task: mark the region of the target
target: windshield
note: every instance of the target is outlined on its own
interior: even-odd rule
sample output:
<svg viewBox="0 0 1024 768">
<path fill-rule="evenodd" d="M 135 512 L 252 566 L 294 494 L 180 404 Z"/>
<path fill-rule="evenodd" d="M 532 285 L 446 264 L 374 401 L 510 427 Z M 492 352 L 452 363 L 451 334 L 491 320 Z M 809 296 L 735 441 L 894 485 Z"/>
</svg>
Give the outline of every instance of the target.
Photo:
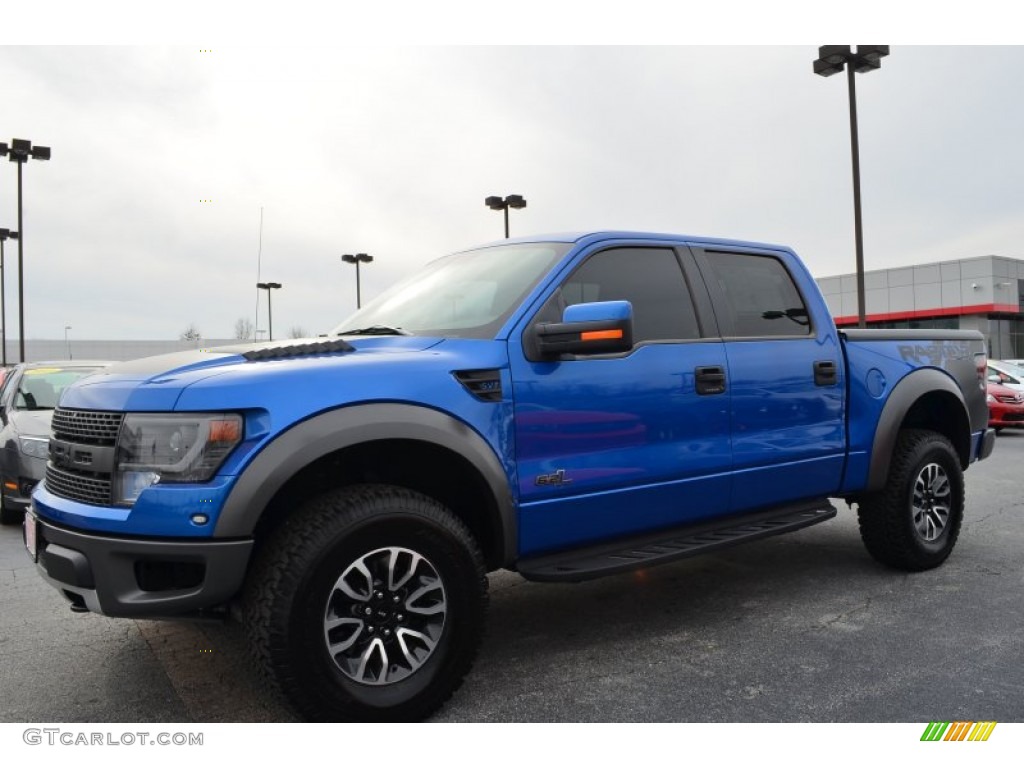
<svg viewBox="0 0 1024 768">
<path fill-rule="evenodd" d="M 100 369 L 97 365 L 92 367 L 52 367 L 29 369 L 25 370 L 18 385 L 13 404 L 16 410 L 51 410 L 55 408 L 64 389 L 75 381 Z"/>
<path fill-rule="evenodd" d="M 459 253 L 433 261 L 417 274 L 390 289 L 333 329 L 332 334 L 402 332 L 414 334 L 476 338 L 492 338 L 525 296 L 572 244 L 544 242 L 495 246 Z"/>
<path fill-rule="evenodd" d="M 1007 373 L 1019 377 L 1024 378 L 1024 366 L 1006 361 L 990 361 L 996 365 L 1000 369 L 1005 369 Z"/>
</svg>

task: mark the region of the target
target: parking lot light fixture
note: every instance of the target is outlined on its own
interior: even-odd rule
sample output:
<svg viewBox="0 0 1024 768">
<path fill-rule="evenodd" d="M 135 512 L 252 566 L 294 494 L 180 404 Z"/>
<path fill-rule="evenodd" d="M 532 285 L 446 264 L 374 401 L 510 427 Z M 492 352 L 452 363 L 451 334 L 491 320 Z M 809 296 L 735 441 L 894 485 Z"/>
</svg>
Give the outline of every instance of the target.
<svg viewBox="0 0 1024 768">
<path fill-rule="evenodd" d="M 341 258 L 343 262 L 347 263 L 354 264 L 356 268 L 356 283 L 357 309 L 361 307 L 360 267 L 360 263 L 369 263 L 373 261 L 373 257 L 365 253 L 359 253 L 355 254 L 344 254 Z"/>
<path fill-rule="evenodd" d="M 847 73 L 849 100 L 855 227 L 856 271 L 858 306 L 858 327 L 866 327 L 865 289 L 859 159 L 859 146 L 857 122 L 855 81 L 854 74 L 868 72 L 880 68 L 882 58 L 889 55 L 889 45 L 859 45 L 855 51 L 850 46 L 828 45 L 819 47 L 819 57 L 813 63 L 813 73 L 826 77 L 839 73 L 846 67 Z"/>
<path fill-rule="evenodd" d="M 4 304 L 4 298 L 6 295 L 4 288 L 4 263 L 3 244 L 9 240 L 17 240 L 17 232 L 7 229 L 0 229 L 0 344 L 2 360 L 0 360 L 0 365 L 7 366 L 7 310 Z M 0 146 L 6 146 L 6 144 L 0 144 Z"/>
<path fill-rule="evenodd" d="M 269 340 L 273 341 L 272 322 L 272 314 L 271 291 L 282 287 L 281 283 L 273 282 L 257 282 L 257 288 L 266 290 L 268 295 L 268 318 Z"/>
<path fill-rule="evenodd" d="M 5 309 L 4 244 L 7 239 L 18 240 L 19 236 L 18 232 L 7 229 L 0 229 L 0 351 L 2 358 L 0 362 L 3 366 L 7 366 L 6 347 L 6 318 Z M 0 144 L 0 147 L 6 148 L 6 144 Z"/>
<path fill-rule="evenodd" d="M 499 196 L 489 196 L 485 198 L 485 205 L 493 210 L 499 210 L 504 211 L 504 224 L 505 238 L 509 239 L 509 209 L 521 209 L 526 207 L 527 202 L 522 195 L 512 194 L 502 198 Z"/>
<path fill-rule="evenodd" d="M 9 161 L 17 163 L 17 212 L 19 237 L 18 242 L 18 283 L 19 305 L 19 341 L 20 361 L 25 362 L 24 300 L 23 219 L 22 184 L 22 167 L 29 159 L 44 160 L 49 160 L 51 156 L 51 151 L 49 147 L 39 146 L 33 146 L 31 141 L 22 139 L 13 139 L 10 145 L 6 147 Z"/>
</svg>

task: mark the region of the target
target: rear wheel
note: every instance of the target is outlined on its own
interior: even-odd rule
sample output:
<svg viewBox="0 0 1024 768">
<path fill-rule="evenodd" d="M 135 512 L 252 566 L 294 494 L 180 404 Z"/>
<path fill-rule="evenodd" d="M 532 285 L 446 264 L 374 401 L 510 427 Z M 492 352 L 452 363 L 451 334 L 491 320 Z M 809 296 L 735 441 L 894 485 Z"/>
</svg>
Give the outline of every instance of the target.
<svg viewBox="0 0 1024 768">
<path fill-rule="evenodd" d="M 964 503 L 963 475 L 958 456 L 946 436 L 926 430 L 905 430 L 900 433 L 892 456 L 888 479 L 884 489 L 861 499 L 858 508 L 858 518 L 862 539 L 870 554 L 877 560 L 892 567 L 908 571 L 921 571 L 936 567 L 946 560 L 956 543 L 962 522 Z"/>
<path fill-rule="evenodd" d="M 252 650 L 263 675 L 305 717 L 315 720 L 419 720 L 436 710 L 450 697 L 470 668 L 482 637 L 487 585 L 481 554 L 465 526 L 444 507 L 428 497 L 391 486 L 360 486 L 334 491 L 311 502 L 287 520 L 263 551 L 251 573 L 246 595 L 245 620 Z"/>
</svg>

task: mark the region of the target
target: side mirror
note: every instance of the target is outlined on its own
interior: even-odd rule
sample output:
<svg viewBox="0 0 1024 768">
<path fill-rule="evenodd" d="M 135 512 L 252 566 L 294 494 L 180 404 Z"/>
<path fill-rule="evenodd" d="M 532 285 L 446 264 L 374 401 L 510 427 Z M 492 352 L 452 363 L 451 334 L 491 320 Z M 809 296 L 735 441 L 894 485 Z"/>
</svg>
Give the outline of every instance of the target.
<svg viewBox="0 0 1024 768">
<path fill-rule="evenodd" d="M 538 323 L 534 328 L 537 350 L 545 358 L 556 357 L 563 354 L 604 354 L 626 352 L 633 348 L 633 310 L 629 301 L 609 301 L 578 304 L 565 308 L 562 323 Z"/>
</svg>

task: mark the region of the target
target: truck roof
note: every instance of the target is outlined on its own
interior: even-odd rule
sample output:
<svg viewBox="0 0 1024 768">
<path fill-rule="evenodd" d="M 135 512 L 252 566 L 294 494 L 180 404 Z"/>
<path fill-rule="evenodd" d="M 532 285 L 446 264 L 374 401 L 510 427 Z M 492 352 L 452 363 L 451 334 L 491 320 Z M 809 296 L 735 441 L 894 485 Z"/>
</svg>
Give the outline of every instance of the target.
<svg viewBox="0 0 1024 768">
<path fill-rule="evenodd" d="M 766 248 L 778 250 L 791 250 L 786 246 L 762 242 L 689 235 L 676 233 L 663 233 L 623 230 L 595 230 L 589 231 L 538 234 L 499 240 L 484 244 L 482 247 L 519 243 L 548 242 L 566 242 L 573 243 L 598 242 L 603 240 L 636 239 L 663 240 L 699 242 L 705 244 L 722 246 Z"/>
</svg>

